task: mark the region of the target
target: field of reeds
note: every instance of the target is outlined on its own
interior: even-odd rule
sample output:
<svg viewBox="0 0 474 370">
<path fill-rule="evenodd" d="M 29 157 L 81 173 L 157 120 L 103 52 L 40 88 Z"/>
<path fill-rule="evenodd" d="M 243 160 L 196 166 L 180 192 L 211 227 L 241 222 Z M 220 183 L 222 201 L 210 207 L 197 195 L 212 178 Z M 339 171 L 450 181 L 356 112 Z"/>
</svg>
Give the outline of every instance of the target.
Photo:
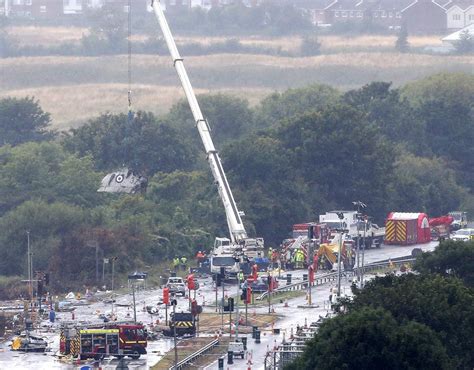
<svg viewBox="0 0 474 370">
<path fill-rule="evenodd" d="M 396 86 L 439 72 L 462 71 L 472 74 L 472 59 L 467 56 L 446 56 L 415 53 L 399 54 L 390 49 L 396 38 L 389 36 L 366 36 L 347 38 L 336 36 L 321 37 L 323 54 L 315 57 L 292 57 L 244 54 L 216 54 L 201 56 L 184 57 L 191 81 L 197 93 L 224 92 L 248 99 L 254 105 L 268 93 L 315 83 L 329 84 L 344 90 L 361 86 L 372 81 L 391 81 Z M 24 57 L 0 59 L 0 96 L 36 96 L 46 111 L 51 112 L 54 126 L 61 129 L 79 125 L 89 118 L 104 112 L 125 112 L 127 108 L 127 57 L 123 55 L 114 56 L 84 57 L 49 56 L 45 57 Z M 158 114 L 165 113 L 177 101 L 184 96 L 169 55 L 133 55 L 133 100 L 135 109 L 149 110 Z M 36 33 L 36 39 L 32 35 L 34 28 L 25 27 L 12 30 L 23 37 L 24 43 L 30 40 L 47 45 L 57 36 L 59 40 L 77 41 L 86 29 L 48 28 Z M 291 51 L 298 47 L 299 38 L 266 39 L 249 37 L 240 42 Z M 438 42 L 436 37 L 418 37 L 409 40 L 411 44 L 420 47 Z M 179 37 L 180 42 L 196 42 L 209 43 L 218 42 L 219 38 L 191 38 Z"/>
</svg>

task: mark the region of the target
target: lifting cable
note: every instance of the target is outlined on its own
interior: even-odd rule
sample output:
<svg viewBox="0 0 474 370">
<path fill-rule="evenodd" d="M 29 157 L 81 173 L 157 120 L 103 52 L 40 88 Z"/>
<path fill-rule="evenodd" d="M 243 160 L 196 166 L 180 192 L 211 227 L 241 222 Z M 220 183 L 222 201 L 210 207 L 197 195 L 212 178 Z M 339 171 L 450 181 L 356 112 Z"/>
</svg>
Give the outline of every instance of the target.
<svg viewBox="0 0 474 370">
<path fill-rule="evenodd" d="M 132 0 L 128 0 L 128 39 L 127 37 L 128 43 L 128 119 L 130 123 L 133 118 L 132 105 L 132 92 L 131 88 L 132 82 L 132 39 L 131 41 L 132 33 Z"/>
</svg>

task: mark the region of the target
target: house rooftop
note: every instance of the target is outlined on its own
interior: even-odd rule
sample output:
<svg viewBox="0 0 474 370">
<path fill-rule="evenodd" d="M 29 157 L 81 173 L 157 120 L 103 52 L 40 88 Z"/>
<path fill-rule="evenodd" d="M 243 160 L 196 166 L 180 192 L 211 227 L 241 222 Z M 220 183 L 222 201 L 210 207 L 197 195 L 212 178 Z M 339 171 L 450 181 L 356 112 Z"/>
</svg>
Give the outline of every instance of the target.
<svg viewBox="0 0 474 370">
<path fill-rule="evenodd" d="M 471 24 L 467 26 L 440 39 L 444 42 L 455 42 L 460 40 L 462 33 L 466 32 L 467 31 L 470 35 L 474 36 L 474 24 Z"/>
<path fill-rule="evenodd" d="M 474 6 L 474 0 L 450 0 L 449 2 L 445 2 L 443 5 L 443 7 L 447 10 L 455 6 L 457 6 L 463 10 L 465 10 L 471 6 Z"/>
</svg>

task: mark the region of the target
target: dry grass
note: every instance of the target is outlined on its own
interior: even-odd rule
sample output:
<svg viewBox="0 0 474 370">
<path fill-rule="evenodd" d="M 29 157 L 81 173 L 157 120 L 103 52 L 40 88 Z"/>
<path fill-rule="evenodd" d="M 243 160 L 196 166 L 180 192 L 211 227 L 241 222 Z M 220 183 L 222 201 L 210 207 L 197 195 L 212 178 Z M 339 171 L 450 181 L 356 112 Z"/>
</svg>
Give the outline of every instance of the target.
<svg viewBox="0 0 474 370">
<path fill-rule="evenodd" d="M 23 45 L 33 45 L 56 46 L 60 43 L 79 41 L 83 34 L 88 32 L 86 28 L 74 27 L 46 27 L 24 26 L 18 26 L 14 27 L 9 27 L 8 32 L 17 39 L 18 42 Z"/>
<path fill-rule="evenodd" d="M 43 109 L 52 115 L 52 128 L 59 130 L 64 130 L 82 125 L 87 120 L 106 112 L 123 113 L 127 112 L 127 94 L 128 86 L 124 84 L 80 84 L 82 85 L 50 86 L 4 91 L 0 92 L 0 98 L 6 96 L 20 97 L 33 96 L 39 100 Z M 180 99 L 185 97 L 180 87 L 176 87 L 153 85 L 133 85 L 133 105 L 135 110 L 143 110 L 150 111 L 158 115 L 165 114 Z M 243 98 L 249 99 L 251 104 L 256 104 L 270 91 L 265 89 L 239 90 L 224 89 L 220 92 Z M 210 93 L 211 91 L 204 89 L 197 89 L 196 94 Z"/>
<path fill-rule="evenodd" d="M 252 326 L 257 326 L 261 328 L 268 328 L 277 321 L 279 317 L 274 314 L 253 314 L 254 309 L 249 308 L 248 315 L 248 325 L 239 325 L 239 332 L 244 333 L 250 333 L 252 330 Z M 218 313 L 202 313 L 199 318 L 199 332 L 215 333 L 216 331 L 220 331 L 222 322 L 222 316 Z M 224 312 L 224 333 L 229 333 L 229 314 Z M 241 307 L 240 316 L 245 321 L 245 314 L 243 309 Z M 232 322 L 235 322 L 236 314 L 232 313 Z"/>
<path fill-rule="evenodd" d="M 197 93 L 222 92 L 245 98 L 253 105 L 270 92 L 315 83 L 326 83 L 342 89 L 354 88 L 375 80 L 391 81 L 397 86 L 435 73 L 451 71 L 472 73 L 472 62 L 469 56 L 440 56 L 416 54 L 403 54 L 384 52 L 353 52 L 328 54 L 314 57 L 298 58 L 242 54 L 222 54 L 188 57 L 185 61 L 191 81 Z M 39 99 L 44 109 L 52 113 L 55 128 L 62 129 L 80 124 L 85 120 L 103 112 L 125 112 L 127 104 L 127 66 L 126 55 L 96 57 L 29 57 L 0 59 L 0 96 L 34 96 Z M 133 57 L 133 87 L 135 108 L 149 110 L 158 114 L 165 113 L 183 95 L 169 56 L 142 55 Z"/>
<path fill-rule="evenodd" d="M 56 45 L 62 42 L 69 42 L 78 41 L 87 30 L 86 28 L 74 27 L 49 27 L 20 26 L 9 28 L 9 32 L 16 37 L 21 44 L 30 45 L 36 45 L 41 44 L 47 46 Z M 352 37 L 342 36 L 330 36 L 324 35 L 319 38 L 322 44 L 322 47 L 326 52 L 347 50 L 368 49 L 393 48 L 397 36 L 377 35 L 368 35 Z M 245 37 L 237 37 L 242 44 L 270 48 L 280 48 L 284 51 L 294 52 L 297 51 L 301 42 L 301 38 L 297 36 L 287 37 L 275 37 L 247 36 Z M 230 37 L 176 36 L 176 40 L 178 44 L 187 43 L 196 43 L 206 45 L 224 41 Z M 409 36 L 409 44 L 414 47 L 423 47 L 429 45 L 441 45 L 440 36 Z M 132 38 L 137 41 L 144 41 L 147 37 L 141 34 L 137 34 Z"/>
</svg>

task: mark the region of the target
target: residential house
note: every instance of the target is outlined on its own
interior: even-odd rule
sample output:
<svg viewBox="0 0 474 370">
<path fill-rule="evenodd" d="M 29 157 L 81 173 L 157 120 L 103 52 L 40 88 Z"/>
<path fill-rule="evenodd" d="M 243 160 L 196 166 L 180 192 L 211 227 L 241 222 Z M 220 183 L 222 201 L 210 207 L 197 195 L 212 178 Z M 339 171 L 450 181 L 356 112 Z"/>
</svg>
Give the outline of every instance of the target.
<svg viewBox="0 0 474 370">
<path fill-rule="evenodd" d="M 367 13 L 371 20 L 373 24 L 379 25 L 389 29 L 399 29 L 402 24 L 402 15 L 401 10 L 414 1 L 412 0 L 381 0 L 379 1 L 366 1 Z"/>
<path fill-rule="evenodd" d="M 365 15 L 365 5 L 363 0 L 335 0 L 325 8 L 326 12 L 325 16 L 327 23 L 331 24 L 344 22 L 351 21 L 361 22 L 368 18 L 366 13 Z"/>
<path fill-rule="evenodd" d="M 446 17 L 445 8 L 434 0 L 414 0 L 413 2 L 401 10 L 402 20 L 406 26 L 409 33 L 421 33 L 428 34 L 444 32 L 446 29 Z"/>
<path fill-rule="evenodd" d="M 327 16 L 327 8 L 336 0 L 295 0 L 290 2 L 282 2 L 282 4 L 290 4 L 308 14 L 313 25 L 325 25 L 330 23 Z"/>
<path fill-rule="evenodd" d="M 450 0 L 445 6 L 446 12 L 447 28 L 450 30 L 456 29 L 460 29 L 470 24 L 474 23 L 474 0 Z"/>
<path fill-rule="evenodd" d="M 0 0 L 0 17 L 3 16 L 4 16 L 8 17 L 9 13 L 9 0 Z"/>
<path fill-rule="evenodd" d="M 15 17 L 35 19 L 48 18 L 54 19 L 62 15 L 62 2 L 55 0 L 6 0 L 5 3 L 9 11 L 4 14 L 10 17 Z"/>
</svg>

